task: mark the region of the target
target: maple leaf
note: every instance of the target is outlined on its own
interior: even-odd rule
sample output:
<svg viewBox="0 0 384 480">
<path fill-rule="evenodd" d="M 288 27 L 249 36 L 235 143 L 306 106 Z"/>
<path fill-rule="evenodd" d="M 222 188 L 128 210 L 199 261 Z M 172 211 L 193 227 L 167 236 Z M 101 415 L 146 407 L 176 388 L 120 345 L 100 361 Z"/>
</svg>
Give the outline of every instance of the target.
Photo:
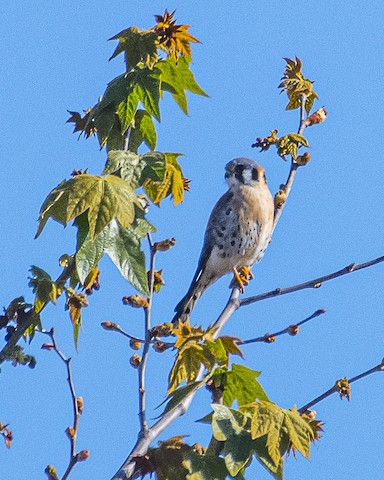
<svg viewBox="0 0 384 480">
<path fill-rule="evenodd" d="M 124 228 L 132 224 L 135 215 L 134 204 L 142 208 L 133 190 L 127 182 L 113 174 L 105 177 L 83 174 L 62 182 L 54 189 L 50 193 L 45 200 L 40 210 L 38 230 L 35 239 L 39 236 L 49 218 L 52 218 L 65 226 L 72 220 L 87 212 L 89 231 L 91 238 L 101 232 L 106 225 L 116 218 Z"/>
<path fill-rule="evenodd" d="M 111 60 L 121 53 L 125 53 L 125 59 L 127 70 L 128 71 L 132 69 L 142 62 L 151 69 L 158 59 L 157 49 L 158 41 L 158 34 L 152 30 L 141 31 L 136 27 L 130 27 L 120 32 L 109 39 L 110 40 L 120 40 L 114 52 L 109 60 Z"/>
<path fill-rule="evenodd" d="M 83 118 L 80 113 L 75 111 L 67 111 L 72 116 L 68 119 L 66 123 L 74 123 L 74 128 L 73 133 L 80 131 L 80 135 L 83 134 L 86 139 L 93 135 L 97 131 L 96 126 L 94 122 L 91 117 L 92 108 L 88 108 L 86 111 L 85 109 Z"/>
<path fill-rule="evenodd" d="M 188 317 L 187 321 L 183 322 L 179 319 L 178 323 L 176 327 L 172 329 L 172 334 L 177 337 L 175 344 L 175 348 L 179 348 L 187 342 L 191 340 L 195 342 L 201 340 L 204 336 L 204 332 L 201 326 L 198 327 L 190 325 L 190 320 Z"/>
<path fill-rule="evenodd" d="M 57 298 L 62 292 L 62 286 L 58 285 L 53 281 L 48 273 L 41 269 L 33 265 L 30 270 L 32 277 L 29 281 L 28 285 L 32 290 L 35 294 L 34 309 L 37 314 L 43 309 L 46 304 L 50 301 L 55 304 Z"/>
<path fill-rule="evenodd" d="M 72 288 L 67 288 L 66 291 L 67 298 L 66 307 L 69 311 L 70 317 L 73 327 L 73 331 L 75 346 L 77 350 L 78 345 L 78 341 L 80 329 L 82 322 L 82 307 L 88 307 L 88 302 L 87 297 L 85 293 L 76 293 Z"/>
<path fill-rule="evenodd" d="M 181 155 L 180 153 L 164 153 L 165 157 L 165 171 L 163 172 L 158 171 L 158 175 L 162 176 L 162 180 L 158 181 L 150 179 L 146 180 L 143 186 L 147 195 L 155 204 L 159 205 L 163 199 L 170 195 L 172 195 L 174 206 L 182 202 L 184 198 L 185 185 L 183 173 L 180 165 L 177 160 L 177 157 Z"/>
<path fill-rule="evenodd" d="M 286 110 L 295 109 L 300 107 L 303 94 L 306 98 L 305 108 L 308 114 L 309 113 L 313 105 L 315 99 L 318 98 L 318 94 L 313 89 L 313 81 L 308 79 L 304 78 L 302 71 L 302 62 L 297 56 L 294 60 L 287 58 L 284 59 L 287 63 L 284 74 L 281 80 L 283 80 L 278 87 L 287 93 L 290 102 L 286 105 Z"/>
<path fill-rule="evenodd" d="M 177 61 L 180 56 L 192 56 L 192 51 L 190 43 L 201 43 L 198 39 L 188 32 L 190 25 L 177 25 L 174 16 L 176 11 L 170 13 L 166 9 L 163 16 L 159 15 L 154 15 L 157 23 L 152 29 L 157 33 L 158 37 L 159 47 L 165 51 L 167 55 Z"/>
</svg>

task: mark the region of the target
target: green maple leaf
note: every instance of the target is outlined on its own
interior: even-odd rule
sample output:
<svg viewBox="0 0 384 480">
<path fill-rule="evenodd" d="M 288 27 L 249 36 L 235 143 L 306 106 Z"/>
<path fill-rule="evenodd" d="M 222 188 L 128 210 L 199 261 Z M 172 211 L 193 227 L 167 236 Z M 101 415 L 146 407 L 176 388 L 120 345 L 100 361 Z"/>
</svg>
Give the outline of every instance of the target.
<svg viewBox="0 0 384 480">
<path fill-rule="evenodd" d="M 53 219 L 65 226 L 72 220 L 87 212 L 90 238 L 100 233 L 112 219 L 116 218 L 122 227 L 129 227 L 134 219 L 134 204 L 140 206 L 133 190 L 127 182 L 113 174 L 105 177 L 83 174 L 63 182 L 50 192 L 40 209 L 39 222 L 36 238 L 39 236 L 49 218 Z"/>
<path fill-rule="evenodd" d="M 35 266 L 31 266 L 30 271 L 32 276 L 29 281 L 28 286 L 32 288 L 33 293 L 35 293 L 34 308 L 37 315 L 44 307 L 50 301 L 55 304 L 58 296 L 61 295 L 62 287 L 58 287 L 49 274 L 40 268 Z"/>
<path fill-rule="evenodd" d="M 222 458 L 214 456 L 201 455 L 192 450 L 184 455 L 183 465 L 189 472 L 186 477 L 187 480 L 225 480 L 228 475 L 228 471 L 226 467 L 225 462 Z"/>
<path fill-rule="evenodd" d="M 148 67 L 152 67 L 158 59 L 157 49 L 158 45 L 158 34 L 152 30 L 141 31 L 136 27 L 130 27 L 120 32 L 109 39 L 110 40 L 120 40 L 114 52 L 110 58 L 111 60 L 120 54 L 124 52 L 127 71 L 137 66 L 140 62 L 144 62 Z"/>
<path fill-rule="evenodd" d="M 145 67 L 119 76 L 114 79 L 108 84 L 105 92 L 101 100 L 93 109 L 88 120 L 94 122 L 99 138 L 101 146 L 104 146 L 115 123 L 115 116 L 117 114 L 121 124 L 121 133 L 124 134 L 133 121 L 140 101 L 148 113 L 160 121 L 160 111 L 159 107 L 160 93 L 160 72 L 157 68 L 151 69 Z"/>
<path fill-rule="evenodd" d="M 143 234 L 145 235 L 145 228 L 142 222 L 139 228 L 139 235 L 134 225 L 130 228 L 124 228 L 114 219 L 94 238 L 91 237 L 87 229 L 88 225 L 84 215 L 75 222 L 78 228 L 78 237 L 76 259 L 76 267 L 80 281 L 83 283 L 91 271 L 98 263 L 105 253 L 109 256 L 122 275 L 132 286 L 146 295 L 148 295 L 148 288 L 144 253 L 141 248 L 140 239 Z M 151 229 L 146 231 L 152 231 L 153 227 L 147 222 Z"/>
<path fill-rule="evenodd" d="M 236 476 L 247 464 L 251 458 L 253 453 L 253 442 L 248 432 L 244 431 L 236 435 L 233 435 L 228 438 L 225 443 L 223 452 L 226 468 L 227 466 L 228 471 L 232 476 Z"/>
<path fill-rule="evenodd" d="M 257 439 L 266 436 L 266 445 L 269 455 L 277 468 L 280 464 L 282 456 L 291 449 L 299 451 L 304 457 L 309 457 L 310 442 L 314 440 L 314 436 L 313 431 L 308 422 L 298 413 L 296 409 L 285 410 L 270 402 L 261 401 L 255 404 L 251 422 L 251 434 L 253 439 Z"/>
<path fill-rule="evenodd" d="M 156 149 L 157 137 L 156 131 L 153 120 L 151 116 L 147 111 L 139 109 L 136 112 L 134 119 L 132 123 L 132 127 L 129 138 L 129 144 L 128 148 L 130 151 L 137 152 L 138 149 L 143 142 L 147 145 L 150 150 Z"/>
<path fill-rule="evenodd" d="M 262 373 L 238 364 L 233 364 L 231 370 L 221 374 L 225 377 L 221 380 L 224 386 L 224 391 L 223 398 L 224 404 L 230 407 L 235 400 L 237 400 L 239 406 L 245 405 L 253 402 L 257 399 L 268 401 L 268 398 L 260 384 L 256 379 Z"/>
<path fill-rule="evenodd" d="M 161 81 L 161 90 L 170 92 L 172 96 L 178 105 L 185 114 L 188 114 L 188 109 L 187 100 L 185 92 L 186 90 L 192 93 L 204 96 L 208 96 L 204 90 L 197 83 L 192 72 L 189 67 L 191 58 L 181 57 L 176 61 L 170 57 L 157 63 L 156 68 L 161 71 L 160 79 Z"/>
<path fill-rule="evenodd" d="M 178 354 L 169 375 L 169 383 L 168 394 L 170 394 L 185 380 L 187 383 L 194 382 L 202 364 L 211 371 L 214 368 L 216 360 L 214 356 L 206 345 L 202 344 L 202 345 L 192 342 L 188 342 L 178 350 Z"/>
<path fill-rule="evenodd" d="M 139 155 L 130 151 L 117 150 L 108 152 L 108 158 L 103 171 L 103 175 L 116 173 L 134 189 L 142 186 L 147 179 L 158 181 L 163 179 L 165 173 L 166 159 L 166 155 L 159 152 L 151 152 L 143 155 Z"/>
</svg>

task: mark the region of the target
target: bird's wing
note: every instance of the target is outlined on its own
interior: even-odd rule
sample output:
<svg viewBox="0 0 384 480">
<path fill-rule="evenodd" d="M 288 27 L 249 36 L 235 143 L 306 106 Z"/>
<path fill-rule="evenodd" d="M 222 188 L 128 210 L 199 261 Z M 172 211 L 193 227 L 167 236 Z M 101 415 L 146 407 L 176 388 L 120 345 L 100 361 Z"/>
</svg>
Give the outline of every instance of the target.
<svg viewBox="0 0 384 480">
<path fill-rule="evenodd" d="M 218 201 L 214 207 L 209 218 L 205 234 L 204 243 L 196 271 L 186 294 L 175 308 L 176 316 L 179 314 L 183 314 L 189 303 L 192 311 L 195 302 L 208 285 L 202 287 L 200 280 L 203 274 L 209 258 L 216 243 L 217 239 L 217 233 L 220 229 L 225 227 L 225 215 L 224 213 L 228 204 L 233 196 L 233 194 L 229 189 Z M 198 297 L 191 302 L 193 296 L 198 292 Z"/>
</svg>

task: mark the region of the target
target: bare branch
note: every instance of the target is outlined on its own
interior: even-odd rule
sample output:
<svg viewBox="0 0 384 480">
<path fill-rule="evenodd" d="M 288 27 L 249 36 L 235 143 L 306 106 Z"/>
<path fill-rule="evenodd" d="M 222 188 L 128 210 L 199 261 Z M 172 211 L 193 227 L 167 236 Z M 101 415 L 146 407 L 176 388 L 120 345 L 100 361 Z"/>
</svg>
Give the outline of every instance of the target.
<svg viewBox="0 0 384 480">
<path fill-rule="evenodd" d="M 76 452 L 76 446 L 77 436 L 82 409 L 79 399 L 76 394 L 73 379 L 71 367 L 71 357 L 66 357 L 58 347 L 53 328 L 49 330 L 39 330 L 39 332 L 49 336 L 52 343 L 49 349 L 53 349 L 65 365 L 67 373 L 67 380 L 70 390 L 73 409 L 73 425 L 67 428 L 67 435 L 70 441 L 70 459 L 66 470 L 61 480 L 66 480 L 74 467 L 79 460 L 78 454 Z M 43 348 L 47 349 L 47 345 L 43 345 Z"/>
<path fill-rule="evenodd" d="M 339 384 L 340 380 L 335 382 L 334 386 L 299 409 L 299 413 L 303 414 L 312 407 L 329 396 L 336 392 L 340 393 Z M 345 381 L 349 384 L 351 384 L 365 377 L 374 373 L 384 371 L 384 358 L 381 363 L 370 369 Z"/>
<path fill-rule="evenodd" d="M 287 294 L 301 290 L 311 288 L 319 288 L 323 283 L 347 274 L 373 266 L 384 261 L 384 256 L 359 264 L 351 264 L 338 271 L 310 280 L 303 283 L 284 288 L 276 288 L 276 289 L 265 293 L 250 297 L 244 298 L 240 300 L 240 307 L 270 298 Z"/>
<path fill-rule="evenodd" d="M 139 415 L 141 435 L 144 435 L 148 428 L 146 417 L 146 400 L 145 377 L 146 364 L 148 359 L 149 347 L 151 343 L 151 311 L 153 295 L 156 248 L 153 248 L 153 243 L 149 232 L 147 235 L 150 251 L 150 259 L 149 282 L 148 282 L 149 290 L 148 307 L 144 309 L 145 315 L 145 338 L 142 357 L 138 371 L 139 397 Z"/>
<path fill-rule="evenodd" d="M 305 319 L 295 324 L 290 325 L 284 329 L 280 331 L 270 334 L 268 333 L 261 337 L 257 337 L 255 338 L 242 341 L 235 342 L 239 345 L 244 345 L 258 342 L 271 343 L 275 342 L 275 337 L 285 334 L 294 335 L 298 333 L 300 326 L 317 317 L 325 313 L 326 313 L 325 309 L 319 309 L 311 315 Z"/>
</svg>

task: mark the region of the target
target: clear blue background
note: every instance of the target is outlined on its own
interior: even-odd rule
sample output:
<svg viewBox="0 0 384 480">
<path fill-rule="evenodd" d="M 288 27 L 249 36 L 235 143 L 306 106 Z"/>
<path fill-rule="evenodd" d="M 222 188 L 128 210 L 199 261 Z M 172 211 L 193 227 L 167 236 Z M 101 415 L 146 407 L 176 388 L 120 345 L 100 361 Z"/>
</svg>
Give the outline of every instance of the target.
<svg viewBox="0 0 384 480">
<path fill-rule="evenodd" d="M 95 139 L 78 141 L 67 121 L 67 110 L 82 110 L 94 104 L 108 82 L 123 71 L 122 57 L 107 63 L 116 45 L 106 39 L 128 26 L 152 27 L 154 15 L 176 8 L 178 22 L 192 24 L 191 32 L 204 43 L 194 46 L 194 73 L 211 98 L 189 96 L 190 118 L 184 116 L 169 96 L 162 103 L 162 122 L 159 126 L 158 150 L 184 152 L 183 166 L 192 183 L 184 203 L 175 209 L 167 199 L 160 209 L 153 207 L 149 218 L 160 228 L 154 239 L 177 236 L 177 247 L 157 257 L 168 285 L 155 298 L 154 322 L 169 321 L 175 304 L 185 292 L 194 273 L 209 212 L 226 187 L 223 176 L 225 163 L 236 156 L 249 156 L 264 164 L 273 193 L 288 175 L 289 166 L 271 152 L 262 155 L 250 147 L 257 136 L 265 136 L 273 127 L 284 133 L 298 129 L 298 111 L 285 112 L 286 95 L 278 95 L 277 85 L 285 67 L 282 57 L 299 56 L 321 99 L 316 106 L 326 105 L 330 116 L 324 124 L 306 130 L 313 158 L 308 166 L 299 170 L 291 196 L 264 260 L 253 270 L 256 277 L 246 292 L 250 295 L 308 280 L 351 264 L 383 255 L 383 32 L 383 5 L 376 0 L 365 3 L 324 1 L 165 2 L 121 1 L 67 2 L 3 2 L 0 35 L 1 69 L 1 194 L 0 305 L 5 306 L 19 294 L 33 300 L 27 285 L 28 268 L 34 263 L 57 277 L 59 255 L 75 251 L 75 229 L 50 222 L 38 241 L 33 240 L 39 208 L 47 193 L 75 168 L 88 168 L 97 175 L 105 163 L 105 151 L 100 153 Z M 248 306 L 235 314 L 224 331 L 245 339 L 281 329 L 306 317 L 319 308 L 326 308 L 328 313 L 306 325 L 297 337 L 279 337 L 275 344 L 257 344 L 244 347 L 247 366 L 263 372 L 260 379 L 270 398 L 285 408 L 304 404 L 333 385 L 336 379 L 353 376 L 378 364 L 383 356 L 383 266 L 378 266 L 327 283 L 320 289 L 306 291 Z M 101 290 L 90 298 L 90 306 L 85 312 L 78 354 L 74 351 L 69 318 L 62 301 L 43 312 L 44 327 L 55 326 L 60 348 L 73 358 L 73 372 L 77 393 L 86 399 L 80 426 L 77 448 L 91 450 L 90 460 L 76 466 L 71 479 L 110 479 L 127 455 L 137 436 L 137 372 L 129 366 L 131 351 L 125 338 L 101 329 L 102 320 L 116 321 L 132 334 L 143 335 L 142 312 L 123 307 L 120 298 L 133 292 L 107 258 L 101 262 Z M 48 462 L 54 465 L 62 476 L 68 461 L 68 440 L 63 432 L 73 419 L 64 364 L 51 352 L 39 350 L 45 339 L 38 335 L 27 351 L 37 356 L 37 368 L 1 366 L 0 421 L 9 422 L 15 438 L 10 451 L 0 444 L 0 478 L 20 480 L 40 479 Z M 285 479 L 377 479 L 383 477 L 383 376 L 377 373 L 353 385 L 350 403 L 334 395 L 315 407 L 325 425 L 324 437 L 311 449 L 311 460 L 288 458 Z M 154 419 L 161 411 L 154 408 L 163 400 L 173 353 L 152 353 L 148 364 L 148 416 Z M 163 434 L 162 438 L 188 433 L 190 442 L 209 442 L 209 426 L 193 423 L 209 410 L 209 394 L 202 390 L 188 413 Z M 207 325 L 218 315 L 228 296 L 229 278 L 223 278 L 206 293 L 196 309 L 192 320 Z M 259 465 L 253 465 L 248 478 L 271 478 Z"/>
</svg>

